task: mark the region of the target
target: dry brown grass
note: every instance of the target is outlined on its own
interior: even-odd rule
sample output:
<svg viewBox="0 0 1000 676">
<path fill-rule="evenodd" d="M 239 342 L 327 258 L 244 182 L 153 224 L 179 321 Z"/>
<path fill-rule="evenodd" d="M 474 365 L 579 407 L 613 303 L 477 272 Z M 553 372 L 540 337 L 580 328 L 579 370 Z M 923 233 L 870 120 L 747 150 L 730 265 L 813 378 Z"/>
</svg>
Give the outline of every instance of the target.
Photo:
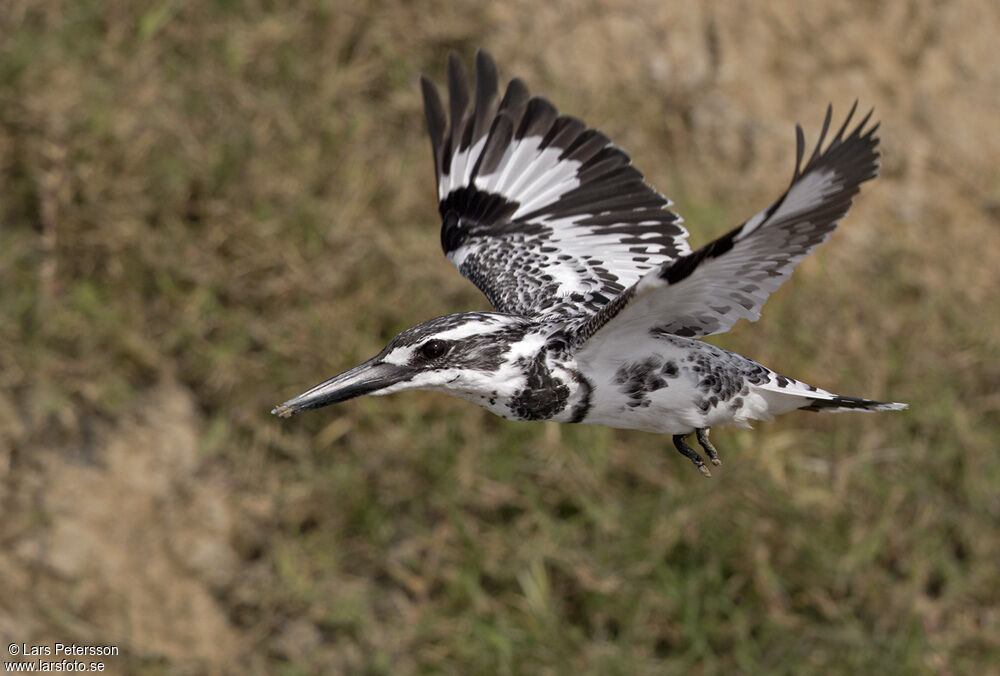
<svg viewBox="0 0 1000 676">
<path fill-rule="evenodd" d="M 994 51 L 1000 12 L 985 3 L 729 3 L 453 3 L 84 2 L 8 0 L 0 12 L 0 577 L 0 637 L 19 642 L 75 641 L 121 645 L 124 655 L 107 663 L 122 673 L 988 673 L 999 669 L 1000 559 L 1000 228 L 1000 63 Z M 795 120 L 815 135 L 825 106 L 874 105 L 882 122 L 884 166 L 837 233 L 769 303 L 759 324 L 742 324 L 719 342 L 787 373 L 838 392 L 909 401 L 909 413 L 877 416 L 788 416 L 754 431 L 719 434 L 728 464 L 712 482 L 702 481 L 655 436 L 593 428 L 506 423 L 462 402 L 422 393 L 356 402 L 284 423 L 266 414 L 273 403 L 373 353 L 397 331 L 431 316 L 487 304 L 439 255 L 431 163 L 415 77 L 423 70 L 440 80 L 448 48 L 470 56 L 477 46 L 490 48 L 502 69 L 614 137 L 686 218 L 695 245 L 730 227 L 778 194 L 791 174 Z"/>
</svg>

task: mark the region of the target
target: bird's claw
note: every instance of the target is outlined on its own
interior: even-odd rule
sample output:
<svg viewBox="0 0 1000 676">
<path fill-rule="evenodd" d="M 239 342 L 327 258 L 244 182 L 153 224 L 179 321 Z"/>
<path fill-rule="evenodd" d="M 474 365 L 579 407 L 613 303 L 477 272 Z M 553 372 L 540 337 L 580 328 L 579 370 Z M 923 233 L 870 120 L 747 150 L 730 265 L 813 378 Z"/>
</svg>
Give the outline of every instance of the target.
<svg viewBox="0 0 1000 676">
<path fill-rule="evenodd" d="M 685 435 L 673 435 L 673 442 L 677 450 L 683 455 L 688 458 L 705 477 L 711 477 L 711 473 L 704 461 L 695 450 L 684 442 Z"/>
<path fill-rule="evenodd" d="M 701 428 L 695 431 L 698 442 L 707 453 L 712 464 L 718 466 L 722 464 L 717 450 L 709 440 L 710 428 Z"/>
<path fill-rule="evenodd" d="M 673 435 L 673 442 L 677 450 L 691 461 L 701 473 L 704 477 L 711 477 L 711 472 L 703 459 L 693 448 L 686 444 L 684 440 L 687 435 Z M 717 450 L 710 442 L 708 438 L 709 428 L 701 428 L 696 431 L 697 440 L 707 454 L 712 464 L 718 466 L 722 464 Z"/>
</svg>

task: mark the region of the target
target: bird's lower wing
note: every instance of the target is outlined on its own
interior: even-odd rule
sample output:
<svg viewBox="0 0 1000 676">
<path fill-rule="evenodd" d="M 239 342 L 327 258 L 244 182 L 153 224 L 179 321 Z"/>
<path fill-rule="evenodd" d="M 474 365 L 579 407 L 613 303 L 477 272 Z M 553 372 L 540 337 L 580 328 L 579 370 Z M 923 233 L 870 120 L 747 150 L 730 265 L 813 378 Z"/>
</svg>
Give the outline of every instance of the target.
<svg viewBox="0 0 1000 676">
<path fill-rule="evenodd" d="M 485 293 L 499 311 L 518 314 L 541 314 L 574 305 L 578 311 L 598 308 L 636 282 L 645 272 L 690 251 L 680 217 L 667 209 L 671 202 L 647 184 L 626 153 L 612 144 L 606 136 L 577 119 L 560 115 L 553 105 L 542 97 L 531 97 L 522 81 L 512 79 L 502 99 L 498 95 L 496 66 L 485 52 L 477 53 L 475 93 L 472 97 L 462 61 L 453 55 L 449 62 L 449 98 L 448 115 L 434 85 L 424 77 L 422 84 L 428 126 L 434 155 L 442 226 L 441 241 L 447 258 Z"/>
<path fill-rule="evenodd" d="M 726 331 L 740 318 L 756 321 L 766 300 L 791 274 L 794 266 L 832 233 L 849 208 L 862 183 L 875 177 L 878 169 L 877 123 L 867 128 L 871 112 L 845 136 L 855 108 L 824 150 L 823 146 L 833 112 L 828 109 L 820 140 L 803 168 L 804 137 L 801 128 L 797 127 L 797 162 L 791 185 L 782 197 L 742 225 L 705 246 L 645 274 L 637 283 L 597 312 L 576 322 L 574 344 L 581 345 L 597 332 L 645 330 L 687 337 L 698 337 Z"/>
</svg>

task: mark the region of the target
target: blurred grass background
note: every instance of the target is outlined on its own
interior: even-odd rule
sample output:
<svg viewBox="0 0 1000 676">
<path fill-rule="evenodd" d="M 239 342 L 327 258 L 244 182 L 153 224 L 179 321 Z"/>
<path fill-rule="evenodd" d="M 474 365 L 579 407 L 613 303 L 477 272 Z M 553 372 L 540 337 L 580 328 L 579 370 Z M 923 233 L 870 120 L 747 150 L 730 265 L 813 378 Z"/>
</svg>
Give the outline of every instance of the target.
<svg viewBox="0 0 1000 676">
<path fill-rule="evenodd" d="M 618 674 L 985 674 L 1000 671 L 1000 302 L 1000 124 L 1000 64 L 994 50 L 1000 15 L 995 3 L 867 2 L 718 4 L 598 1 L 568 3 L 360 2 L 5 0 L 0 21 L 0 637 L 16 641 L 118 644 L 124 655 L 106 662 L 117 673 Z M 795 121 L 814 139 L 829 100 L 838 120 L 856 97 L 882 118 L 883 176 L 867 186 L 841 229 L 770 301 L 761 320 L 712 341 L 833 392 L 910 402 L 906 414 L 820 416 L 793 414 L 749 432 L 716 432 L 727 465 L 706 482 L 658 436 L 579 426 L 509 423 L 463 402 L 424 392 L 365 399 L 284 422 L 267 415 L 271 405 L 375 353 L 395 333 L 430 316 L 489 306 L 441 257 L 430 154 L 416 80 L 421 71 L 442 82 L 449 48 L 470 58 L 479 45 L 493 51 L 504 79 L 514 76 L 614 138 L 686 219 L 696 247 L 780 195 L 793 170 Z"/>
</svg>

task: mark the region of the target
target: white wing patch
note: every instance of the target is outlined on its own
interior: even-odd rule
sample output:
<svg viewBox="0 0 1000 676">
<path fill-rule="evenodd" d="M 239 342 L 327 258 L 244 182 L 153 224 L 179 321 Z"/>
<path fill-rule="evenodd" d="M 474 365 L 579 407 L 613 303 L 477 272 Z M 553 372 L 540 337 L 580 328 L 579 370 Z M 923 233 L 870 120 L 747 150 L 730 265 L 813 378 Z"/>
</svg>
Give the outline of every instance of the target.
<svg viewBox="0 0 1000 676">
<path fill-rule="evenodd" d="M 559 148 L 538 148 L 543 140 L 540 135 L 521 139 L 511 144 L 494 170 L 487 174 L 479 173 L 473 179 L 470 175 L 475 162 L 481 154 L 487 139 L 483 138 L 468 150 L 460 151 L 454 155 L 450 173 L 442 176 L 439 186 L 439 198 L 444 201 L 454 190 L 471 185 L 484 192 L 499 195 L 509 201 L 518 202 L 519 206 L 510 218 L 514 220 L 554 202 L 566 193 L 580 185 L 577 173 L 581 163 L 573 160 L 559 160 L 563 150 Z"/>
<path fill-rule="evenodd" d="M 577 174 L 582 162 L 571 160 L 561 160 L 562 150 L 558 148 L 548 148 L 539 152 L 538 148 L 542 141 L 542 137 L 528 137 L 517 143 L 518 148 L 512 155 L 511 165 L 502 172 L 505 177 L 514 179 L 510 185 L 498 185 L 501 194 L 515 196 L 520 205 L 510 219 L 515 220 L 555 202 L 566 193 L 580 185 L 580 181 Z"/>
<path fill-rule="evenodd" d="M 452 191 L 469 183 L 471 173 L 476 161 L 481 153 L 487 137 L 483 137 L 474 145 L 464 150 L 458 150 L 452 156 L 449 173 L 443 173 L 439 180 L 438 189 L 439 199 L 445 199 Z"/>
</svg>

